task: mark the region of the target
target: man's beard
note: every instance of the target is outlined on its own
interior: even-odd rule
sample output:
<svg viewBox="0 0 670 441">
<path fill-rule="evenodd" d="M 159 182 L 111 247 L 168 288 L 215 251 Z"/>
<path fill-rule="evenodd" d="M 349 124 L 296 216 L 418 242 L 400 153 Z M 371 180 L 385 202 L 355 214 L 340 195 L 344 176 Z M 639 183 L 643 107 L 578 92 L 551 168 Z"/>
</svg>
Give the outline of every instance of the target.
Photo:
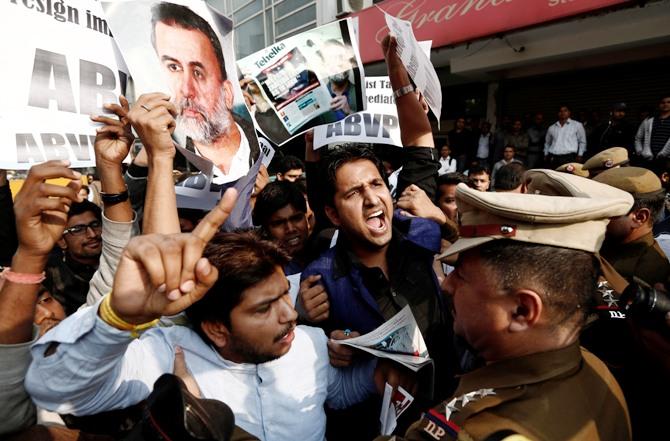
<svg viewBox="0 0 670 441">
<path fill-rule="evenodd" d="M 206 144 L 211 144 L 219 137 L 228 134 L 231 124 L 231 115 L 225 103 L 225 91 L 221 89 L 218 100 L 212 114 L 211 114 L 194 99 L 184 98 L 178 103 L 182 112 L 177 118 L 177 125 L 183 133 L 194 141 Z M 202 120 L 196 118 L 183 116 L 183 111 L 187 108 L 194 110 L 201 114 Z"/>
<path fill-rule="evenodd" d="M 230 351 L 233 352 L 247 363 L 256 364 L 262 364 L 279 358 L 282 355 L 263 351 L 263 350 L 258 347 L 234 335 L 231 339 Z M 295 328 L 295 323 L 293 323 L 288 325 L 278 334 L 273 338 L 273 344 L 278 342 L 286 335 Z"/>
</svg>

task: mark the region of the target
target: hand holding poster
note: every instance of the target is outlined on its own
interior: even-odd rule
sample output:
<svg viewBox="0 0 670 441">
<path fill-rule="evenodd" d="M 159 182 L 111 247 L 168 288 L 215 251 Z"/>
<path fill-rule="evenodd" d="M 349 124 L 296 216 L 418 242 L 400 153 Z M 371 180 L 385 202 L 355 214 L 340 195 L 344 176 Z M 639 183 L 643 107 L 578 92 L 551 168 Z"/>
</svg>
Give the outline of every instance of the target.
<svg viewBox="0 0 670 441">
<path fill-rule="evenodd" d="M 350 20 L 343 20 L 325 25 L 288 38 L 238 61 L 237 65 L 244 78 L 245 91 L 253 98 L 252 114 L 258 128 L 273 143 L 280 145 L 314 126 L 340 120 L 349 115 L 365 108 L 364 78 L 357 47 L 352 41 L 353 32 Z"/>
<path fill-rule="evenodd" d="M 440 121 L 442 98 L 442 92 L 438 76 L 428 56 L 423 52 L 414 35 L 411 22 L 399 19 L 389 14 L 385 13 L 385 18 L 391 34 L 396 38 L 398 55 L 417 88 L 422 92 L 428 105 L 437 119 L 438 126 L 439 128 Z"/>
<path fill-rule="evenodd" d="M 70 0 L 58 2 L 26 2 L 11 0 L 0 3 L 0 14 L 4 22 L 0 30 L 5 68 L 0 71 L 0 82 L 5 85 L 0 112 L 0 144 L 3 150 L 0 156 L 0 169 L 28 169 L 34 164 L 54 159 L 69 159 L 73 167 L 93 167 L 95 157 L 93 149 L 96 125 L 88 116 L 105 114 L 103 104 L 118 103 L 119 95 L 125 93 L 128 71 L 117 51 L 100 4 L 92 0 Z"/>
<path fill-rule="evenodd" d="M 138 94 L 160 91 L 168 93 L 179 110 L 175 138 L 182 147 L 213 162 L 213 183 L 219 185 L 234 181 L 247 174 L 260 153 L 255 133 L 237 78 L 232 42 L 232 22 L 200 0 L 177 0 L 165 1 L 143 0 L 130 2 L 103 2 L 107 19 L 134 79 Z"/>
</svg>

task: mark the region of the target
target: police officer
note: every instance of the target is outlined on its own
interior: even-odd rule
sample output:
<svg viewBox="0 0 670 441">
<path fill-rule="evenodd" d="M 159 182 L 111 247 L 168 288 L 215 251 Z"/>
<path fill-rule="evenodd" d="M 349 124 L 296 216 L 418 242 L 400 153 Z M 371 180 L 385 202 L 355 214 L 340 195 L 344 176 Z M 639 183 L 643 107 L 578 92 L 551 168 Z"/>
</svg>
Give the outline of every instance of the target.
<svg viewBox="0 0 670 441">
<path fill-rule="evenodd" d="M 519 434 L 533 440 L 630 440 L 631 436 L 627 407 L 620 389 L 604 364 L 579 346 L 579 335 L 594 293 L 599 272 L 599 264 L 595 256 L 603 241 L 608 218 L 626 214 L 634 202 L 628 193 L 601 185 L 604 194 L 598 198 L 549 196 L 532 194 L 482 193 L 461 184 L 457 190 L 457 201 L 462 217 L 461 237 L 441 257 L 459 253 L 456 269 L 449 275 L 443 286 L 451 299 L 455 330 L 487 364 L 463 375 L 453 396 L 429 411 L 407 431 L 406 440 L 502 439 L 505 434 Z"/>
<path fill-rule="evenodd" d="M 610 169 L 628 165 L 629 161 L 628 151 L 622 147 L 613 147 L 602 151 L 595 155 L 585 162 L 582 168 L 588 172 L 592 178 L 605 171 Z"/>
</svg>

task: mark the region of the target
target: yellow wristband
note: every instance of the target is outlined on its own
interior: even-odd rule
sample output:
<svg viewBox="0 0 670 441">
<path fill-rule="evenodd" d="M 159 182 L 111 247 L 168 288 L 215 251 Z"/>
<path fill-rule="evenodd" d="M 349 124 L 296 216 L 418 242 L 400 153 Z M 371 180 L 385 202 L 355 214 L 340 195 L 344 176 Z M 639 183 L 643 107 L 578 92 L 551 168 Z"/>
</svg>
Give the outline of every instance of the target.
<svg viewBox="0 0 670 441">
<path fill-rule="evenodd" d="M 138 338 L 141 332 L 154 326 L 159 322 L 159 318 L 149 322 L 136 325 L 125 321 L 117 315 L 111 306 L 111 299 L 112 293 L 110 292 L 103 300 L 100 305 L 99 311 L 99 315 L 101 319 L 114 328 L 121 330 L 130 331 L 131 337 L 134 338 Z"/>
</svg>

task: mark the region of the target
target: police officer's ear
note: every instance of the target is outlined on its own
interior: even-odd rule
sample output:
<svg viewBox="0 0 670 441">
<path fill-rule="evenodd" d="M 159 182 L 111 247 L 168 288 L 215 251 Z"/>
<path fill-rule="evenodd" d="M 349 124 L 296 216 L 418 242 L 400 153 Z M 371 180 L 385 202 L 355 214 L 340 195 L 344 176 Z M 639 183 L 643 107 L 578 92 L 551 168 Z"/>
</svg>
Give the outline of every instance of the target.
<svg viewBox="0 0 670 441">
<path fill-rule="evenodd" d="M 651 212 L 648 208 L 641 208 L 631 213 L 631 217 L 634 224 L 638 228 L 647 224 L 652 217 Z"/>
<path fill-rule="evenodd" d="M 226 347 L 230 342 L 230 332 L 224 324 L 220 322 L 203 321 L 200 325 L 202 330 L 209 339 L 216 347 L 220 349 Z"/>
<path fill-rule="evenodd" d="M 536 325 L 539 320 L 543 310 L 543 304 L 542 299 L 539 294 L 532 290 L 528 289 L 518 289 L 513 293 L 512 297 L 515 301 L 510 304 L 509 317 L 509 326 L 508 328 L 510 332 L 521 332 L 526 331 Z"/>
</svg>

